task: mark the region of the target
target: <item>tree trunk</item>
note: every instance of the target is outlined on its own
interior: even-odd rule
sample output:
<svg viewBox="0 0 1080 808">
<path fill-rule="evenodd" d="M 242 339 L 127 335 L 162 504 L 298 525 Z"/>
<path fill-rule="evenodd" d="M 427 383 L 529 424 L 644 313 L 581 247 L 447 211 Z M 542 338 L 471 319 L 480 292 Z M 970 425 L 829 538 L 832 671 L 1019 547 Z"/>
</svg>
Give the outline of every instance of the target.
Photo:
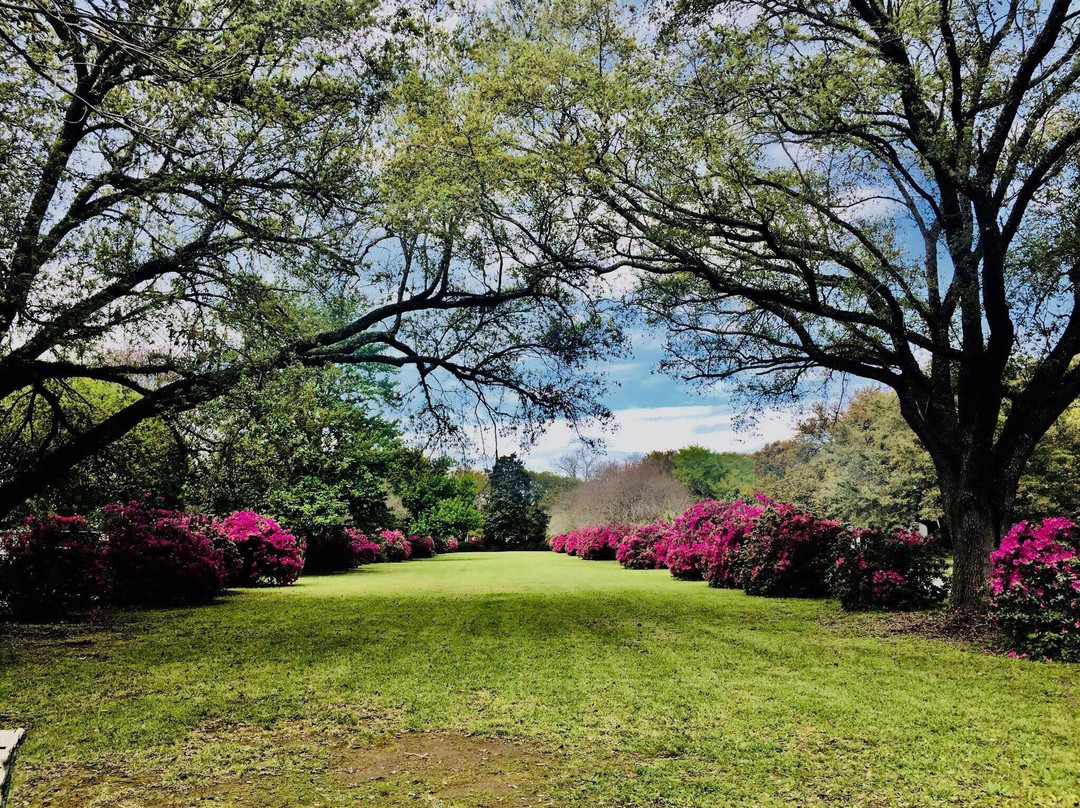
<svg viewBox="0 0 1080 808">
<path fill-rule="evenodd" d="M 989 580 L 991 565 L 990 555 L 997 548 L 1011 512 L 1015 493 L 995 490 L 999 486 L 987 485 L 969 475 L 963 475 L 962 480 L 952 481 L 941 480 L 945 522 L 952 540 L 954 561 L 951 583 L 950 608 L 953 612 L 985 612 L 987 607 Z"/>
</svg>

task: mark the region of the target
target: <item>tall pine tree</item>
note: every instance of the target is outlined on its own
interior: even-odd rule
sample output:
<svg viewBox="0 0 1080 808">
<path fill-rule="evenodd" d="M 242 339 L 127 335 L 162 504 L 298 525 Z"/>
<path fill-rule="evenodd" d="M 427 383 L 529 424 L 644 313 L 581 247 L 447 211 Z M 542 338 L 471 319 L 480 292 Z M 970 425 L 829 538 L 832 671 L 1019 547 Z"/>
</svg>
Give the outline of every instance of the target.
<svg viewBox="0 0 1080 808">
<path fill-rule="evenodd" d="M 485 511 L 485 523 L 484 530 L 485 544 L 492 549 L 541 549 L 545 544 L 548 515 L 539 502 L 539 494 L 523 464 L 515 454 L 496 458 L 490 477 L 490 484 Z"/>
</svg>

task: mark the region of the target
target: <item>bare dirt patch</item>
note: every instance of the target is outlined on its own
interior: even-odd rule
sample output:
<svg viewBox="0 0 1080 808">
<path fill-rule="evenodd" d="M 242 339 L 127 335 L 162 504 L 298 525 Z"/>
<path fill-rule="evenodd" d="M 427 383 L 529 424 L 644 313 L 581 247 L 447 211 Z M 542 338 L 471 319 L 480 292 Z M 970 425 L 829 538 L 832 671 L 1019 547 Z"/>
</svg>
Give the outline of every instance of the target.
<svg viewBox="0 0 1080 808">
<path fill-rule="evenodd" d="M 552 758 L 521 741 L 448 732 L 409 732 L 372 734 L 363 727 L 319 726 L 295 723 L 268 730 L 242 726 L 210 726 L 192 735 L 174 755 L 156 755 L 153 763 L 144 760 L 132 767 L 117 759 L 103 759 L 90 766 L 65 765 L 24 773 L 12 808 L 58 808 L 63 805 L 90 808 L 189 808 L 193 806 L 223 806 L 273 808 L 305 804 L 318 806 L 361 805 L 395 806 L 424 805 L 440 808 L 511 806 L 521 808 L 555 805 L 548 795 L 558 768 Z"/>
<path fill-rule="evenodd" d="M 952 643 L 973 650 L 985 649 L 994 645 L 998 634 L 989 616 L 964 614 L 958 615 L 945 611 L 935 612 L 898 612 L 870 615 L 843 615 L 821 621 L 828 625 L 856 628 L 873 636 L 911 636 Z"/>
</svg>

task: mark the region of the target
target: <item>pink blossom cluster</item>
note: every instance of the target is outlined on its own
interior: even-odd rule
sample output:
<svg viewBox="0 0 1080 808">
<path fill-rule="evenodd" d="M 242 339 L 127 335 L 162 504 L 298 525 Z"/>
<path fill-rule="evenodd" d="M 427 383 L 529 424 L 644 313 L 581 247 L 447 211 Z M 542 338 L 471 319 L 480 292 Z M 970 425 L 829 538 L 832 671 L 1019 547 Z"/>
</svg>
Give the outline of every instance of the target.
<svg viewBox="0 0 1080 808">
<path fill-rule="evenodd" d="M 104 593 L 106 581 L 101 542 L 83 517 L 48 515 L 40 518 L 30 517 L 25 520 L 23 529 L 0 535 L 0 605 L 19 619 L 51 619 L 63 617 L 91 606 Z"/>
<path fill-rule="evenodd" d="M 379 551 L 379 546 L 360 531 L 348 528 L 345 532 L 350 548 L 355 560 L 355 566 L 361 566 L 376 563 Z"/>
<path fill-rule="evenodd" d="M 1004 538 L 999 549 L 991 555 L 992 567 L 990 581 L 991 607 L 995 621 L 1009 639 L 1010 650 L 1025 657 L 1080 661 L 1080 529 L 1067 518 L 1051 518 L 1037 525 L 1024 521 L 1013 527 Z"/>
<path fill-rule="evenodd" d="M 821 519 L 792 505 L 769 504 L 757 518 L 753 528 L 740 548 L 735 579 L 747 594 L 788 597 L 824 597 L 830 593 L 826 577 L 837 541 L 845 530 L 838 521 Z"/>
<path fill-rule="evenodd" d="M 667 567 L 667 548 L 674 543 L 672 532 L 673 528 L 661 521 L 655 524 L 637 526 L 625 536 L 616 549 L 616 560 L 623 566 L 630 569 L 663 569 Z"/>
<path fill-rule="evenodd" d="M 304 567 L 304 560 L 301 546 L 295 537 L 270 518 L 251 511 L 242 511 L 231 514 L 219 523 L 219 531 L 234 545 L 239 558 L 228 571 L 229 584 L 236 586 L 288 585 L 296 581 Z"/>
<path fill-rule="evenodd" d="M 379 546 L 378 561 L 383 562 L 401 562 L 406 561 L 412 556 L 412 545 L 402 532 L 397 530 L 384 530 L 379 532 L 375 542 Z"/>
<path fill-rule="evenodd" d="M 200 604 L 210 602 L 225 583 L 224 553 L 212 541 L 213 525 L 209 519 L 168 510 L 151 501 L 134 501 L 105 507 L 103 523 L 106 542 L 103 558 L 109 577 L 107 597 L 112 604 L 126 608 Z"/>
<path fill-rule="evenodd" d="M 579 529 L 553 537 L 550 542 L 553 551 L 573 555 L 586 560 L 615 560 L 618 548 L 623 539 L 633 531 L 632 526 L 620 525 L 599 525 Z"/>
<path fill-rule="evenodd" d="M 410 557 L 417 559 L 434 557 L 436 550 L 434 540 L 430 537 L 409 536 L 408 540 L 410 547 Z"/>
<path fill-rule="evenodd" d="M 829 582 L 833 595 L 839 599 L 843 608 L 851 610 L 919 608 L 941 602 L 946 596 L 945 558 L 933 538 L 911 530 L 897 529 L 890 531 L 863 529 L 846 531 L 838 540 L 835 561 L 829 573 Z"/>
</svg>

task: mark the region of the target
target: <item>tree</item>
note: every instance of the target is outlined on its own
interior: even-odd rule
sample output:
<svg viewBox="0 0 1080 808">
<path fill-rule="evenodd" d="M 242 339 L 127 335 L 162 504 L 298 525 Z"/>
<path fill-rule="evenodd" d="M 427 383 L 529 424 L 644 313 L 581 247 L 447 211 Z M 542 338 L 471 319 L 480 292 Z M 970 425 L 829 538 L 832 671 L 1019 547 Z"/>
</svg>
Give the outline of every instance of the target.
<svg viewBox="0 0 1080 808">
<path fill-rule="evenodd" d="M 493 549 L 541 549 L 545 544 L 548 515 L 539 504 L 538 496 L 528 472 L 515 454 L 497 457 L 489 476 L 489 486 L 484 511 L 484 544 Z"/>
<path fill-rule="evenodd" d="M 777 500 L 795 502 L 826 518 L 837 519 L 862 527 L 909 527 L 916 521 L 933 522 L 940 518 L 940 500 L 932 460 L 901 416 L 896 395 L 871 388 L 857 392 L 843 411 L 838 413 L 818 405 L 810 417 L 800 423 L 795 438 L 765 446 L 755 457 L 758 469 L 757 490 Z"/>
<path fill-rule="evenodd" d="M 192 457 L 185 490 L 187 502 L 216 515 L 250 509 L 276 517 L 287 529 L 305 538 L 319 532 L 352 526 L 368 532 L 387 526 L 391 517 L 387 504 L 391 471 L 398 452 L 403 451 L 398 428 L 380 416 L 376 406 L 395 401 L 385 379 L 355 367 L 309 368 L 294 365 L 261 378 L 246 379 L 223 396 L 177 418 Z"/>
<path fill-rule="evenodd" d="M 490 197 L 492 213 L 532 233 L 553 261 L 599 273 L 632 272 L 643 278 L 636 300 L 669 333 L 670 371 L 707 385 L 730 379 L 753 400 L 785 400 L 836 374 L 866 378 L 896 391 L 902 415 L 931 455 L 955 552 L 951 606 L 959 610 L 981 607 L 986 599 L 991 552 L 1012 518 L 1020 476 L 1039 440 L 1080 393 L 1080 256 L 1076 236 L 1080 205 L 1074 192 L 1080 144 L 1080 22 L 1070 0 L 1031 4 L 882 3 L 877 0 L 706 0 L 675 4 L 658 42 L 636 42 L 620 8 L 601 2 L 514 6 L 474 33 L 481 72 L 465 84 L 497 102 L 498 138 L 525 161 L 520 186 L 548 188 L 550 216 L 540 222 Z"/>
<path fill-rule="evenodd" d="M 581 443 L 559 459 L 558 468 L 571 478 L 582 480 L 592 479 L 595 471 L 601 462 L 603 454 L 601 448 L 592 444 Z"/>
<path fill-rule="evenodd" d="M 752 491 L 755 481 L 754 462 L 751 456 L 732 452 L 717 453 L 700 446 L 690 446 L 677 450 L 650 453 L 645 459 L 660 462 L 672 476 L 687 487 L 693 496 L 699 499 L 733 500 Z"/>
<path fill-rule="evenodd" d="M 450 458 L 429 459 L 419 449 L 403 448 L 396 453 L 390 472 L 393 490 L 401 500 L 409 515 L 408 532 L 423 536 L 429 535 L 440 543 L 451 537 L 462 539 L 469 533 L 480 529 L 484 522 L 476 505 L 480 492 L 476 476 L 471 472 L 454 469 Z"/>
<path fill-rule="evenodd" d="M 591 479 L 571 490 L 562 498 L 559 516 L 570 529 L 606 523 L 627 524 L 642 524 L 673 518 L 688 508 L 701 498 L 695 496 L 686 485 L 675 477 L 663 456 L 651 455 L 646 458 L 608 464 Z"/>
<path fill-rule="evenodd" d="M 441 46 L 405 5 L 382 13 L 370 0 L 339 0 L 302 4 L 248 0 L 80 4 L 51 0 L 0 8 L 0 250 L 0 518 L 147 419 L 188 411 L 254 378 L 287 366 L 339 364 L 414 369 L 419 430 L 444 434 L 470 414 L 525 423 L 603 415 L 594 398 L 600 382 L 582 370 L 618 343 L 619 336 L 587 298 L 590 282 L 517 247 L 471 200 L 473 188 L 429 169 L 424 149 L 395 148 L 396 130 L 426 98 L 425 77 L 399 82 L 412 55 Z M 125 405 L 88 424 L 71 417 L 72 390 L 88 379 L 123 391 Z"/>
</svg>

